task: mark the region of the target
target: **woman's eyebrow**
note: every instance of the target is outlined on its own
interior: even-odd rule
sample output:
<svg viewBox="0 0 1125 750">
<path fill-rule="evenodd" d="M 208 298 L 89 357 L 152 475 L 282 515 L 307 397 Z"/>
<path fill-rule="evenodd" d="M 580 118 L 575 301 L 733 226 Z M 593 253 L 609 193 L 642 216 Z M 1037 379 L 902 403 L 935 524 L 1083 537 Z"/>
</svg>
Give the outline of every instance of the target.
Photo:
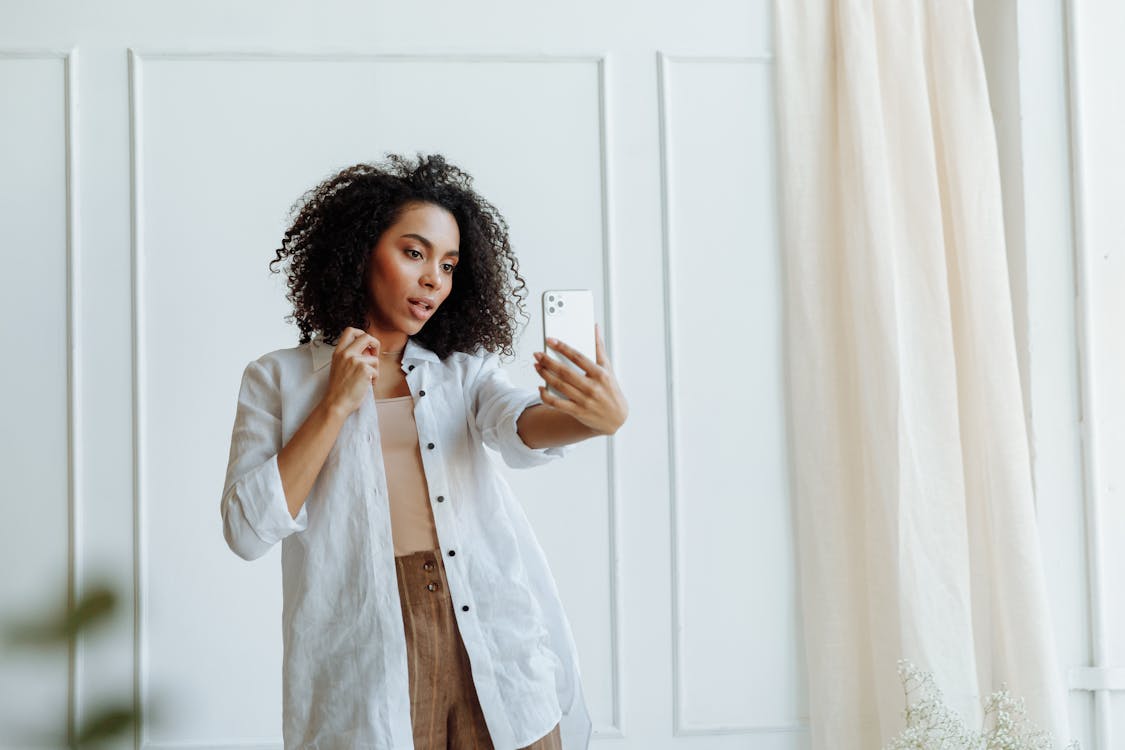
<svg viewBox="0 0 1125 750">
<path fill-rule="evenodd" d="M 431 241 L 421 235 L 413 233 L 408 233 L 400 236 L 400 238 L 415 238 L 421 242 L 431 251 L 433 251 L 433 245 Z M 454 256 L 459 257 L 459 250 L 450 250 L 445 253 L 446 256 Z"/>
</svg>

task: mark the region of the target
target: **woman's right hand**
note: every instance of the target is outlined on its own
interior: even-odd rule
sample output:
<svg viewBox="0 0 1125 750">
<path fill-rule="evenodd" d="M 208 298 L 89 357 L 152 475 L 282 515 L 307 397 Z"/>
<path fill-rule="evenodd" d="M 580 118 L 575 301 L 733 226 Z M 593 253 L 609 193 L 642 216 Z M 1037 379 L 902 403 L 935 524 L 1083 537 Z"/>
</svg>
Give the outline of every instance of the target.
<svg viewBox="0 0 1125 750">
<path fill-rule="evenodd" d="M 329 383 L 325 399 L 328 405 L 346 415 L 356 410 L 371 391 L 378 378 L 380 343 L 378 339 L 357 328 L 347 326 L 340 335 L 331 360 Z"/>
</svg>

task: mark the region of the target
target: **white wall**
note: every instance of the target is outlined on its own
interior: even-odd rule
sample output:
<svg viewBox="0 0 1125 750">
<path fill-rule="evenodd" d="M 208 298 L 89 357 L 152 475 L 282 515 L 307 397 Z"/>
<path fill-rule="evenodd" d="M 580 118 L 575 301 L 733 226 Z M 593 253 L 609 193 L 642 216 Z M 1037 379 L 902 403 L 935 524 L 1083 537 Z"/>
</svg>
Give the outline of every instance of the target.
<svg viewBox="0 0 1125 750">
<path fill-rule="evenodd" d="M 78 719 L 109 698 L 168 693 L 173 715 L 141 733 L 142 746 L 227 747 L 255 741 L 277 746 L 279 699 L 278 560 L 246 565 L 222 546 L 217 498 L 241 365 L 270 348 L 293 344 L 279 284 L 264 273 L 290 201 L 332 169 L 391 150 L 439 149 L 471 170 L 509 219 L 532 301 L 548 285 L 594 287 L 611 354 L 631 403 L 631 421 L 613 441 L 585 447 L 565 470 L 511 476 L 547 551 L 574 622 L 596 737 L 635 747 L 799 748 L 807 739 L 794 584 L 778 400 L 780 324 L 772 184 L 769 2 L 653 3 L 640 9 L 580 2 L 547 15 L 521 2 L 310 5 L 206 2 L 177 6 L 130 3 L 0 4 L 0 260 L 3 264 L 0 468 L 3 472 L 0 610 L 7 618 L 52 606 L 68 585 L 77 592 L 104 576 L 121 587 L 125 607 L 108 630 L 82 642 L 79 652 L 32 658 L 7 651 L 0 662 L 0 746 L 11 746 L 14 721 L 54 726 L 71 705 Z M 1061 3 L 977 2 L 1003 162 L 1008 244 L 1039 513 L 1062 664 L 1071 669 L 1071 717 L 1083 747 L 1104 750 L 1125 743 L 1123 660 L 1122 544 L 1125 429 L 1122 253 L 1125 108 L 1116 87 L 1124 64 L 1122 8 L 1111 3 L 1082 4 L 1075 26 L 1076 87 L 1068 88 L 1066 25 Z M 723 364 L 752 374 L 752 389 L 713 380 L 717 346 L 729 336 L 744 346 L 722 350 Z M 700 307 L 696 300 L 738 276 L 756 280 L 727 306 Z M 531 332 L 522 341 L 516 379 L 530 385 Z M 1087 543 L 1087 520 L 1096 518 L 1102 545 Z M 183 353 L 204 354 L 193 368 L 182 368 Z"/>
<path fill-rule="evenodd" d="M 1084 690 L 1095 688 L 1093 720 L 1100 747 L 1119 747 L 1125 740 L 1125 599 L 1121 596 L 1125 576 L 1125 549 L 1119 542 L 1125 534 L 1125 350 L 1122 324 L 1125 319 L 1125 255 L 1122 251 L 1125 222 L 1122 199 L 1125 194 L 1125 101 L 1121 94 L 1121 75 L 1125 67 L 1125 8 L 1119 3 L 1072 3 L 1069 42 L 1071 154 L 1078 319 L 1081 407 L 1087 529 L 1086 550 L 1091 592 L 1089 661 L 1090 669 L 1075 669 L 1071 685 Z"/>
<path fill-rule="evenodd" d="M 592 287 L 615 368 L 631 404 L 630 420 L 615 438 L 583 444 L 563 466 L 509 474 L 550 559 L 578 641 L 597 746 L 800 749 L 806 728 L 780 403 L 780 279 L 775 229 L 769 0 L 609 5 L 587 1 L 551 7 L 506 0 L 481 2 L 155 3 L 4 0 L 0 9 L 0 189 L 4 367 L 0 570 L 0 611 L 29 613 L 104 576 L 119 588 L 124 606 L 108 629 L 82 641 L 72 659 L 29 660 L 8 651 L 0 661 L 0 746 L 14 746 L 14 723 L 60 726 L 70 707 L 78 723 L 103 701 L 133 696 L 165 706 L 134 739 L 142 747 L 277 747 L 280 739 L 280 580 L 276 551 L 249 565 L 227 550 L 220 531 L 219 498 L 241 367 L 267 350 L 296 344 L 296 331 L 284 323 L 283 284 L 266 273 L 290 203 L 307 187 L 342 166 L 394 151 L 438 150 L 469 170 L 508 219 L 531 302 L 547 287 Z M 531 320 L 512 368 L 515 381 L 533 386 L 538 313 L 528 304 Z M 721 367 L 751 374 L 749 384 L 715 379 Z M 717 290 L 728 300 L 698 303 Z"/>
</svg>

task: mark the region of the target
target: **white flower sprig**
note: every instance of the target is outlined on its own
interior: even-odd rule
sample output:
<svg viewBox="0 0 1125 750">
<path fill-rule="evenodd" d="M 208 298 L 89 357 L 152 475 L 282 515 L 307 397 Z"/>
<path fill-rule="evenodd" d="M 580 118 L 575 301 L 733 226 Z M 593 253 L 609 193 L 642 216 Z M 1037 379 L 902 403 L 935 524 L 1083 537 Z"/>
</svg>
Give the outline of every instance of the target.
<svg viewBox="0 0 1125 750">
<path fill-rule="evenodd" d="M 907 659 L 897 661 L 899 676 L 903 683 L 906 700 L 905 718 L 906 726 L 901 733 L 883 746 L 882 750 L 1053 750 L 1049 734 L 1031 725 L 1025 726 L 1024 698 L 1014 699 L 1002 682 L 1001 689 L 991 694 L 986 701 L 982 726 L 979 732 L 969 730 L 959 716 L 944 703 L 942 692 L 934 682 L 932 674 L 920 670 Z M 1062 750 L 1081 750 L 1078 741 L 1074 740 Z M 920 693 L 920 697 L 911 702 L 911 693 Z"/>
</svg>

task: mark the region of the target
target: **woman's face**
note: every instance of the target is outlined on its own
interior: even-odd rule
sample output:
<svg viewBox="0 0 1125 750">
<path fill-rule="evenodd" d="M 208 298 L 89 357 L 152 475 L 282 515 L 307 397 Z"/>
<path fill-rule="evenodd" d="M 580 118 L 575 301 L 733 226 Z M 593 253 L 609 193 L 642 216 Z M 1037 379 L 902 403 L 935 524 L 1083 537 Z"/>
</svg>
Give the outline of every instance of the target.
<svg viewBox="0 0 1125 750">
<path fill-rule="evenodd" d="M 453 271 L 458 262 L 459 231 L 455 218 L 445 208 L 427 203 L 414 203 L 404 210 L 400 219 L 382 234 L 373 250 L 368 283 L 376 307 L 372 312 L 374 328 L 383 333 L 398 332 L 413 335 L 419 331 L 451 292 L 453 280 Z M 425 301 L 421 304 L 412 303 L 411 299 Z"/>
</svg>

